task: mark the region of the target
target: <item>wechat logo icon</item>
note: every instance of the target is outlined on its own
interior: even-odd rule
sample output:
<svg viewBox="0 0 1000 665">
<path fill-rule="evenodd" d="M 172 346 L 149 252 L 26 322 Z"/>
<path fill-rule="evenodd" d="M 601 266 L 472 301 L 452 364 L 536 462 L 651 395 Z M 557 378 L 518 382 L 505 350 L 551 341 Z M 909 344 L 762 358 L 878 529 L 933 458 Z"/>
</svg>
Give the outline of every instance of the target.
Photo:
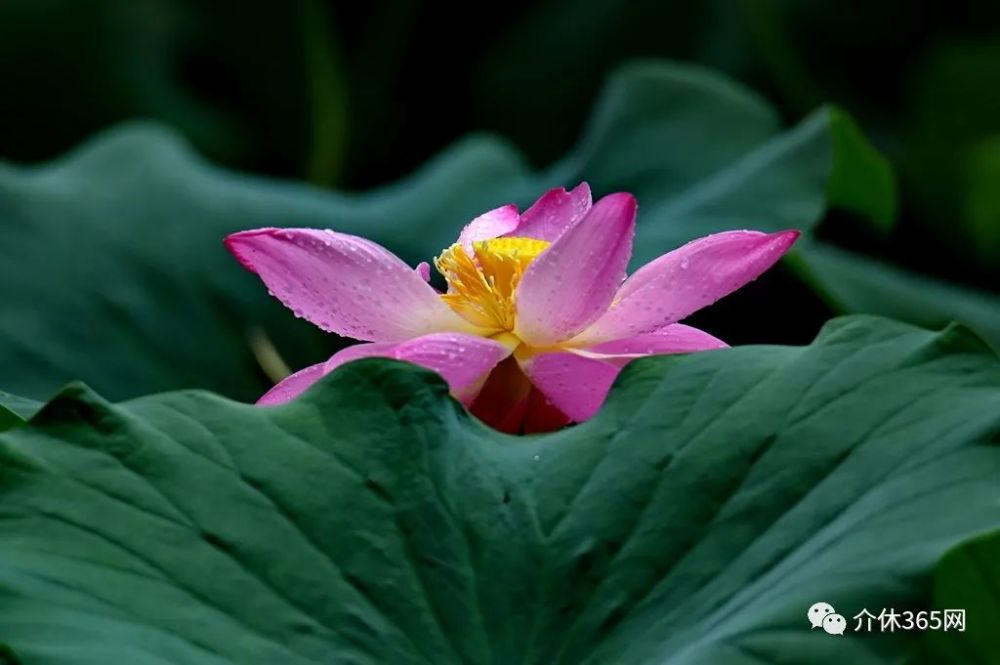
<svg viewBox="0 0 1000 665">
<path fill-rule="evenodd" d="M 823 602 L 819 602 L 814 604 L 809 608 L 807 616 L 812 627 L 813 628 L 822 628 L 824 618 L 828 615 L 834 614 L 835 612 L 834 608 L 829 603 Z"/>
<path fill-rule="evenodd" d="M 837 613 L 831 604 L 824 602 L 813 603 L 807 613 L 807 617 L 813 629 L 817 628 L 821 628 L 827 633 L 831 635 L 843 635 L 847 626 L 845 617 Z"/>
</svg>

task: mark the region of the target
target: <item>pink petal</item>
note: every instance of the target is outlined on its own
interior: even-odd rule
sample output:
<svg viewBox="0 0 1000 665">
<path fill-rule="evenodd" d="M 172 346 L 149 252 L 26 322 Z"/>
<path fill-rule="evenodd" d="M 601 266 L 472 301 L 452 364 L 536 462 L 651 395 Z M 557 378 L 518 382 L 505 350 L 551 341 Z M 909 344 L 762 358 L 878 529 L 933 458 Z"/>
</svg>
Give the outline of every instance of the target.
<svg viewBox="0 0 1000 665">
<path fill-rule="evenodd" d="M 568 230 L 530 264 L 522 278 L 515 295 L 517 311 L 515 332 L 523 341 L 535 346 L 547 346 L 573 337 L 605 312 L 622 282 L 630 255 L 635 226 L 636 202 L 630 194 L 612 194 L 598 201 L 584 219 Z"/>
<path fill-rule="evenodd" d="M 425 261 L 420 263 L 416 266 L 415 271 L 425 282 L 429 282 L 431 277 L 430 266 L 428 262 Z"/>
<path fill-rule="evenodd" d="M 400 341 L 433 332 L 448 331 L 477 332 L 476 328 L 451 310 L 430 285 L 400 259 L 379 245 L 358 237 L 326 230 L 268 228 L 237 233 L 226 237 L 226 246 L 246 268 L 259 275 L 273 295 L 297 314 L 327 331 L 363 340 Z"/>
<path fill-rule="evenodd" d="M 258 399 L 257 404 L 261 406 L 271 406 L 285 403 L 293 399 L 303 392 L 326 374 L 324 370 L 325 363 L 319 363 L 307 367 L 287 377 L 274 386 L 266 393 Z"/>
<path fill-rule="evenodd" d="M 452 393 L 465 402 L 470 402 L 475 396 L 489 372 L 513 351 L 511 347 L 488 338 L 455 333 L 434 333 L 397 344 L 365 344 L 349 347 L 337 353 L 327 361 L 323 370 L 327 373 L 348 362 L 367 357 L 385 357 L 409 362 L 437 372 L 446 380 Z"/>
<path fill-rule="evenodd" d="M 260 398 L 256 404 L 265 406 L 284 403 L 293 399 L 303 392 L 314 383 L 327 374 L 334 368 L 349 361 L 367 357 L 386 355 L 393 349 L 394 345 L 386 343 L 362 343 L 345 348 L 335 354 L 328 360 L 302 369 L 279 382 Z"/>
<path fill-rule="evenodd" d="M 726 343 L 711 335 L 696 328 L 682 324 L 671 324 L 658 331 L 598 344 L 582 351 L 585 355 L 619 364 L 643 356 L 694 352 L 719 349 L 729 347 Z"/>
<path fill-rule="evenodd" d="M 479 241 L 492 239 L 512 232 L 517 229 L 520 221 L 517 205 L 508 204 L 489 211 L 475 218 L 464 227 L 457 241 L 471 254 L 472 250 L 472 243 Z"/>
<path fill-rule="evenodd" d="M 555 188 L 548 191 L 520 216 L 520 225 L 517 229 L 517 236 L 554 241 L 568 229 L 584 218 L 591 208 L 591 192 L 588 184 L 584 182 L 568 192 L 563 188 Z"/>
<path fill-rule="evenodd" d="M 609 342 L 583 350 L 546 353 L 541 353 L 521 362 L 521 367 L 532 383 L 552 404 L 575 422 L 582 422 L 595 415 L 603 403 L 620 370 L 631 361 L 640 357 L 710 350 L 728 347 L 724 342 L 698 329 L 681 324 L 673 324 L 658 332 Z"/>
<path fill-rule="evenodd" d="M 616 364 L 567 352 L 541 353 L 521 362 L 522 369 L 537 389 L 557 408 L 572 420 L 578 422 L 586 421 L 598 411 L 620 370 Z"/>
<path fill-rule="evenodd" d="M 609 310 L 575 341 L 586 345 L 652 332 L 682 319 L 750 282 L 776 263 L 795 241 L 800 232 L 792 230 L 769 234 L 753 231 L 732 231 L 715 234 L 695 240 L 643 266 L 623 284 Z"/>
</svg>

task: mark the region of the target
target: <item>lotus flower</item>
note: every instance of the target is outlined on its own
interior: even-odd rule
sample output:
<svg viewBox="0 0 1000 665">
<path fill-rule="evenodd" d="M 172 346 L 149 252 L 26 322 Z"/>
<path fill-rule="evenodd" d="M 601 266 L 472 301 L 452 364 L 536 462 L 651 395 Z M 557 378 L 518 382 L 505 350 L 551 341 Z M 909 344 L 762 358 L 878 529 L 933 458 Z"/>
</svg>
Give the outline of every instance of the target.
<svg viewBox="0 0 1000 665">
<path fill-rule="evenodd" d="M 364 341 L 289 376 L 260 398 L 258 405 L 273 405 L 291 400 L 327 373 L 348 362 L 365 357 L 395 358 L 429 368 L 444 377 L 452 394 L 488 424 L 509 432 L 542 431 L 589 419 L 598 411 L 620 369 L 637 357 L 718 349 L 727 345 L 710 334 L 677 322 L 758 277 L 786 252 L 798 236 L 797 230 L 767 234 L 744 230 L 717 233 L 693 241 L 648 263 L 626 279 L 638 207 L 631 194 L 613 193 L 593 203 L 586 182 L 569 191 L 561 188 L 549 190 L 521 215 L 513 204 L 499 207 L 472 220 L 434 263 L 447 282 L 446 294 L 431 287 L 428 263 L 412 268 L 388 250 L 363 238 L 328 230 L 263 228 L 228 236 L 226 246 L 247 269 L 259 275 L 272 294 L 301 317 L 330 332 Z"/>
</svg>

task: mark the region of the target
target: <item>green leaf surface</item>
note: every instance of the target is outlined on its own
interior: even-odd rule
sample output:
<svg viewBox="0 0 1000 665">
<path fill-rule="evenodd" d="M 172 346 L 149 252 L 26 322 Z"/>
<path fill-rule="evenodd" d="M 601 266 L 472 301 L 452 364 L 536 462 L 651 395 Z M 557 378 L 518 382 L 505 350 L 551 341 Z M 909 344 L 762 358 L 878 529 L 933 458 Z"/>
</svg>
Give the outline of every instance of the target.
<svg viewBox="0 0 1000 665">
<path fill-rule="evenodd" d="M 895 225 L 897 213 L 896 186 L 895 176 L 888 161 L 867 142 L 860 129 L 846 113 L 838 109 L 831 109 L 830 130 L 832 134 L 833 160 L 827 193 L 830 205 L 856 213 L 883 231 L 888 231 Z"/>
<path fill-rule="evenodd" d="M 14 412 L 0 404 L 0 432 L 17 426 L 23 424 L 24 420 Z"/>
<path fill-rule="evenodd" d="M 6 408 L 24 421 L 34 415 L 44 405 L 40 402 L 25 398 L 5 392 L 0 389 L 0 407 Z"/>
<path fill-rule="evenodd" d="M 0 432 L 22 424 L 41 408 L 42 404 L 33 400 L 22 398 L 0 390 Z"/>
<path fill-rule="evenodd" d="M 606 664 L 896 663 L 912 652 L 917 638 L 901 633 L 833 637 L 808 627 L 806 609 L 825 600 L 848 618 L 866 608 L 928 604 L 932 568 L 944 551 L 998 523 L 1000 363 L 981 341 L 959 326 L 934 334 L 872 317 L 838 319 L 810 347 L 751 347 L 636 362 L 623 373 L 607 405 L 593 421 L 556 433 L 528 438 L 506 437 L 471 420 L 432 373 L 386 360 L 365 360 L 337 370 L 292 404 L 263 410 L 201 392 L 178 392 L 112 405 L 80 385 L 66 389 L 25 426 L 0 436 L 0 636 L 32 665 L 330 663 L 469 663 Z"/>
<path fill-rule="evenodd" d="M 439 254 L 473 215 L 510 200 L 526 205 L 548 187 L 589 180 L 598 195 L 624 189 L 638 194 L 641 209 L 634 256 L 636 266 L 695 237 L 732 228 L 771 230 L 813 227 L 830 202 L 883 215 L 893 191 L 872 185 L 862 191 L 848 181 L 883 182 L 882 166 L 872 161 L 857 132 L 843 131 L 844 116 L 826 108 L 789 131 L 781 132 L 775 114 L 758 97 L 720 76 L 699 68 L 659 62 L 641 62 L 622 69 L 608 84 L 582 140 L 566 158 L 543 172 L 531 173 L 515 150 L 493 139 L 475 137 L 460 143 L 399 184 L 358 195 L 335 194 L 295 184 L 233 174 L 206 164 L 174 135 L 150 125 L 128 125 L 100 136 L 64 159 L 38 169 L 0 165 L 0 243 L 8 258 L 0 264 L 0 282 L 7 286 L 0 308 L 0 374 L 5 389 L 42 400 L 70 380 L 81 379 L 112 400 L 175 388 L 202 387 L 242 400 L 257 398 L 269 385 L 254 350 L 270 342 L 294 369 L 323 359 L 339 342 L 294 319 L 266 294 L 256 278 L 243 272 L 221 246 L 222 237 L 236 230 L 266 226 L 327 227 L 372 238 L 414 263 Z"/>
<path fill-rule="evenodd" d="M 913 272 L 820 242 L 813 242 L 796 249 L 793 264 L 838 311 L 857 313 L 876 313 L 930 327 L 939 327 L 953 320 L 962 321 L 990 342 L 995 349 L 1000 349 L 1000 295 L 971 288 L 965 288 Z"/>
<path fill-rule="evenodd" d="M 751 92 L 718 75 L 696 67 L 666 67 L 661 63 L 637 62 L 610 81 L 579 146 L 549 172 L 548 179 L 557 183 L 587 179 L 597 192 L 632 191 L 641 202 L 633 264 L 634 268 L 685 242 L 709 233 L 740 228 L 774 231 L 792 228 L 811 231 L 829 207 L 839 207 L 870 217 L 878 226 L 887 227 L 894 221 L 896 192 L 890 169 L 844 113 L 834 108 L 822 108 L 792 129 L 781 133 L 773 110 Z"/>
<path fill-rule="evenodd" d="M 1000 663 L 1000 636 L 995 629 L 1000 623 L 1000 530 L 971 540 L 948 552 L 939 563 L 934 574 L 934 608 L 939 609 L 960 609 L 965 611 L 965 629 L 929 633 L 926 662 L 949 663 L 968 665 L 986 665 Z"/>
</svg>

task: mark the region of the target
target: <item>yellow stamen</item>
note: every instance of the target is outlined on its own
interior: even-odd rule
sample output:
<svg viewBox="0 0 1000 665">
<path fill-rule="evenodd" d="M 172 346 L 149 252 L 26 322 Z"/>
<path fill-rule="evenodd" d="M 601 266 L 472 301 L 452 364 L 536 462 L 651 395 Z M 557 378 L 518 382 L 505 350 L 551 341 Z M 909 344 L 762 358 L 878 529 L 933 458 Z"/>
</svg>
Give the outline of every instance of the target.
<svg viewBox="0 0 1000 665">
<path fill-rule="evenodd" d="M 530 238 L 506 237 L 472 243 L 474 256 L 469 255 L 461 245 L 457 244 L 445 250 L 435 261 L 435 265 L 448 282 L 448 292 L 441 297 L 452 309 L 475 325 L 501 332 L 514 330 L 516 313 L 515 290 L 529 264 L 549 246 L 549 242 Z"/>
</svg>

